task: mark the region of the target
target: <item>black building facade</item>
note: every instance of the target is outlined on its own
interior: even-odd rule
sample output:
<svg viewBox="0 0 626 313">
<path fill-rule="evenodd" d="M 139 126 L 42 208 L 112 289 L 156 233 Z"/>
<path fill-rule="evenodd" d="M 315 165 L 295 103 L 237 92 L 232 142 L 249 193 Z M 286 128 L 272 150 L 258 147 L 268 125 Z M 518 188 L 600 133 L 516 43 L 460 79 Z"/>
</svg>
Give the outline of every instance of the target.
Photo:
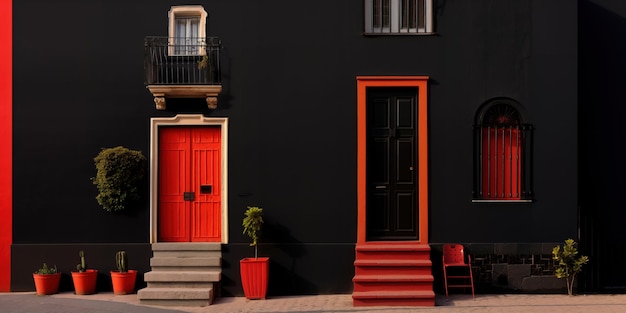
<svg viewBox="0 0 626 313">
<path fill-rule="evenodd" d="M 359 130 L 357 79 L 365 77 L 423 77 L 427 83 L 427 130 L 417 140 L 427 139 L 427 200 L 423 203 L 436 293 L 441 291 L 440 245 L 461 242 L 473 256 L 478 291 L 543 291 L 524 284 L 523 277 L 552 276 L 551 248 L 572 237 L 592 262 L 585 267 L 579 289 L 589 291 L 622 290 L 626 285 L 626 272 L 613 261 L 623 255 L 625 238 L 619 223 L 625 215 L 619 202 L 622 166 L 619 160 L 621 135 L 619 93 L 624 63 L 626 5 L 617 0 L 594 1 L 476 0 L 432 1 L 432 32 L 424 34 L 390 34 L 366 32 L 365 1 L 198 1 L 206 13 L 206 37 L 219 37 L 219 90 L 215 109 L 208 106 L 206 97 L 167 98 L 165 108 L 155 107 L 155 94 L 147 89 L 146 37 L 168 35 L 168 13 L 173 7 L 191 4 L 185 1 L 22 1 L 13 1 L 12 216 L 10 291 L 34 290 L 31 274 L 45 260 L 67 273 L 75 267 L 78 250 L 85 250 L 91 266 L 105 272 L 114 268 L 114 251 L 126 249 L 133 267 L 144 273 L 150 271 L 151 243 L 159 241 L 155 235 L 154 168 L 150 174 L 141 203 L 122 215 L 105 212 L 95 200 L 93 157 L 104 147 L 123 145 L 155 158 L 152 122 L 189 114 L 201 119 L 227 119 L 227 153 L 221 152 L 227 160 L 222 229 L 222 296 L 242 296 L 238 261 L 254 253 L 240 227 L 246 206 L 257 205 L 265 209 L 265 222 L 259 252 L 271 258 L 269 291 L 270 295 L 352 293 L 359 222 Z M 524 195 L 487 198 L 487 166 L 480 158 L 487 134 L 475 131 L 494 103 L 504 103 L 515 109 L 519 123 L 530 126 L 523 149 L 523 170 L 507 179 L 523 187 Z M 507 265 L 523 265 L 522 275 L 514 273 Z M 70 277 L 63 277 L 62 289 L 71 290 Z M 106 280 L 100 279 L 99 290 L 110 290 Z"/>
</svg>

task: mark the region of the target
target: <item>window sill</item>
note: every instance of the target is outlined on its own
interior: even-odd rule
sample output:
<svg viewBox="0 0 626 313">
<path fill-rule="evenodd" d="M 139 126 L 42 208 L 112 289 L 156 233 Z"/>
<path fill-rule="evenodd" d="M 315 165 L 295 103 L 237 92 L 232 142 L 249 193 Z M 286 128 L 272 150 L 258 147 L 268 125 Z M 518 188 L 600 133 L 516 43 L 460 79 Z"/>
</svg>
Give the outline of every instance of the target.
<svg viewBox="0 0 626 313">
<path fill-rule="evenodd" d="M 531 203 L 534 201 L 531 199 L 517 199 L 513 200 L 501 199 L 494 200 L 482 199 L 472 199 L 472 203 Z"/>
<path fill-rule="evenodd" d="M 365 32 L 364 31 L 363 36 L 369 37 L 384 36 L 437 36 L 438 34 L 439 33 L 433 32 L 409 33 L 405 32 Z"/>
</svg>

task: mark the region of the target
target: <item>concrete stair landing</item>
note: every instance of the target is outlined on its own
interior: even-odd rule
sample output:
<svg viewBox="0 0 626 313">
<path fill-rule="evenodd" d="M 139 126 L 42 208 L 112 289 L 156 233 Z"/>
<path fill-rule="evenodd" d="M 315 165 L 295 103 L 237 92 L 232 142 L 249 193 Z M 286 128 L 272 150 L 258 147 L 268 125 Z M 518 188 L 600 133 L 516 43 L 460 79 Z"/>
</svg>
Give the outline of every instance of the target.
<svg viewBox="0 0 626 313">
<path fill-rule="evenodd" d="M 219 295 L 219 284 L 221 280 L 221 243 L 156 243 L 152 245 L 153 255 L 150 262 L 152 270 L 144 274 L 144 279 L 148 286 L 138 291 L 137 295 L 140 303 L 152 305 L 169 306 L 204 306 L 211 305 L 215 297 Z"/>
</svg>

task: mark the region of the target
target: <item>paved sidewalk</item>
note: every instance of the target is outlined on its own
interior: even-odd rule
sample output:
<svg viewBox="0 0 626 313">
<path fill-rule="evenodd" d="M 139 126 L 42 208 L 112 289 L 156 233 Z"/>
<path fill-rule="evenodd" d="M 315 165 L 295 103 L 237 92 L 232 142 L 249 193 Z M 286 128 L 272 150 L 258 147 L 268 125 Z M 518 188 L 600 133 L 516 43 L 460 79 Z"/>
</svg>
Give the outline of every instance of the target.
<svg viewBox="0 0 626 313">
<path fill-rule="evenodd" d="M 351 295 L 327 295 L 272 297 L 265 300 L 247 300 L 242 297 L 230 297 L 218 298 L 213 305 L 204 307 L 170 307 L 141 305 L 136 295 L 115 295 L 111 293 L 102 293 L 78 296 L 71 293 L 62 293 L 50 296 L 38 296 L 33 292 L 22 293 L 0 293 L 0 313 L 152 313 L 205 313 L 304 312 L 308 313 L 319 312 L 336 312 L 340 313 L 353 312 L 384 312 L 391 313 L 414 312 L 441 313 L 450 312 L 519 313 L 523 312 L 570 313 L 586 312 L 601 313 L 626 313 L 626 294 L 602 294 L 569 296 L 565 295 L 478 295 L 474 301 L 469 295 L 451 295 L 447 302 L 443 296 L 437 296 L 436 307 L 353 307 Z"/>
</svg>

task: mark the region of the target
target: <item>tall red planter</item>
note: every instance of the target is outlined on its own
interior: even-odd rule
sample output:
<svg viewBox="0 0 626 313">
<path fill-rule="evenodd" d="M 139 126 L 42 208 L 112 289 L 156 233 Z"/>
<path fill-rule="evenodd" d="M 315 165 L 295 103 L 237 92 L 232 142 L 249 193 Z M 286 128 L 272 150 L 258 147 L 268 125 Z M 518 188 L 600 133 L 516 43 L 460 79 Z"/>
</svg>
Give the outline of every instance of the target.
<svg viewBox="0 0 626 313">
<path fill-rule="evenodd" d="M 244 294 L 247 299 L 265 299 L 266 297 L 268 284 L 269 264 L 269 257 L 264 257 L 262 258 L 245 258 L 240 261 L 240 272 Z"/>
<path fill-rule="evenodd" d="M 94 294 L 96 290 L 96 284 L 97 280 L 98 270 L 89 270 L 89 269 L 84 272 L 71 272 L 72 277 L 76 295 L 87 295 Z"/>
</svg>

